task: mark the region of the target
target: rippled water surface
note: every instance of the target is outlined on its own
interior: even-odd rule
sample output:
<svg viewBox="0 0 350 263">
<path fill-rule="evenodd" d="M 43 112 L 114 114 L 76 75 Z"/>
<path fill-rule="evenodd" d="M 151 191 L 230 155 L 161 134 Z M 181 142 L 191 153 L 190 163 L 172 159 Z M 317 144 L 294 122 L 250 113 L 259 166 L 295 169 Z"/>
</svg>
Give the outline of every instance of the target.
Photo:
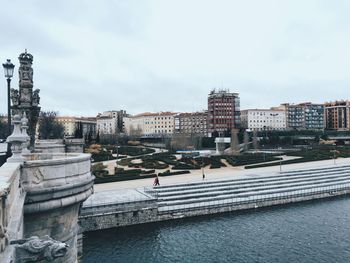
<svg viewBox="0 0 350 263">
<path fill-rule="evenodd" d="M 240 212 L 201 217 L 114 229 L 86 233 L 84 240 L 84 263 L 101 262 L 154 262 L 158 263 L 173 262 L 293 262 L 350 262 L 350 197 L 325 200 Z"/>
</svg>

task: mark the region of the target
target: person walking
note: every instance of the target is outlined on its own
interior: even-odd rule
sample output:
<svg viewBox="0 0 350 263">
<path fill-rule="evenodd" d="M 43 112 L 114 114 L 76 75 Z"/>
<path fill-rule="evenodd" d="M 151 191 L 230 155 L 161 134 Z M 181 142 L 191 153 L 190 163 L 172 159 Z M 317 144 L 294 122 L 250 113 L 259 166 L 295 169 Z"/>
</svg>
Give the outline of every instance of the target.
<svg viewBox="0 0 350 263">
<path fill-rule="evenodd" d="M 205 178 L 205 174 L 206 173 L 202 172 L 202 180 L 206 179 Z"/>
<path fill-rule="evenodd" d="M 158 175 L 157 175 L 154 181 L 154 184 L 152 185 L 156 186 L 160 186 L 159 179 Z"/>
</svg>

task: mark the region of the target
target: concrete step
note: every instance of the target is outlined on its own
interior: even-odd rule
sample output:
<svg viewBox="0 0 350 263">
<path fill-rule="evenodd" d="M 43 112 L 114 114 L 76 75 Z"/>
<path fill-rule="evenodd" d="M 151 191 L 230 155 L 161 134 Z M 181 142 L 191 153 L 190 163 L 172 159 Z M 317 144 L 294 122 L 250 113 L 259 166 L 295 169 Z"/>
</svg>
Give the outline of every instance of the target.
<svg viewBox="0 0 350 263">
<path fill-rule="evenodd" d="M 172 185 L 157 186 L 153 188 L 160 191 L 164 191 L 167 189 L 175 187 L 199 185 L 205 185 L 214 184 L 218 182 L 231 182 L 229 181 L 237 182 L 250 180 L 252 181 L 260 179 L 263 179 L 274 178 L 279 175 L 284 177 L 301 175 L 308 173 L 311 174 L 325 174 L 326 172 L 333 171 L 333 172 L 350 170 L 350 165 L 343 165 L 341 166 L 333 166 L 321 168 L 305 169 L 289 171 L 281 172 L 271 176 L 262 176 L 251 178 L 230 179 L 220 180 L 216 180 L 200 182 L 177 184 L 176 186 Z"/>
<path fill-rule="evenodd" d="M 326 172 L 330 170 L 350 169 L 350 165 L 341 165 L 337 166 L 333 165 L 335 166 L 324 167 L 319 168 L 301 169 L 289 171 L 281 171 L 280 174 L 286 175 L 298 173 L 299 174 L 307 173 L 312 172 Z"/>
<path fill-rule="evenodd" d="M 274 188 L 262 190 L 256 190 L 248 191 L 241 193 L 234 194 L 228 193 L 229 194 L 223 193 L 219 195 L 210 197 L 206 197 L 192 198 L 184 200 L 176 200 L 164 202 L 158 202 L 159 208 L 166 206 L 185 205 L 191 204 L 195 206 L 200 203 L 211 202 L 226 200 L 232 200 L 233 203 L 236 200 L 247 198 L 253 199 L 258 196 L 275 195 L 287 195 L 293 192 L 303 191 L 310 192 L 314 192 L 322 188 L 326 190 L 325 188 L 331 189 L 333 188 L 349 186 L 350 188 L 350 178 L 348 179 L 342 180 L 335 182 L 330 182 L 319 184 L 311 184 L 300 186 L 292 186 L 280 188 Z"/>
<path fill-rule="evenodd" d="M 328 189 L 323 190 L 321 189 L 308 189 L 310 190 L 305 189 L 301 191 L 294 191 L 281 193 L 271 194 L 262 194 L 254 196 L 250 196 L 238 198 L 229 198 L 218 200 L 213 200 L 188 204 L 171 205 L 167 206 L 159 207 L 158 210 L 159 214 L 178 213 L 199 210 L 224 207 L 231 206 L 241 206 L 247 204 L 254 205 L 255 208 L 259 207 L 259 203 L 264 202 L 276 200 L 287 199 L 295 198 L 324 193 L 328 193 L 330 196 L 340 190 L 350 190 L 350 183 L 342 185 L 341 189 L 339 185 L 329 186 Z"/>
<path fill-rule="evenodd" d="M 263 177 L 254 178 L 254 180 L 249 180 L 253 178 L 249 178 L 238 180 L 229 180 L 213 181 L 203 182 L 195 184 L 187 185 L 188 186 L 180 185 L 174 185 L 170 188 L 168 187 L 164 189 L 154 188 L 158 195 L 159 196 L 175 195 L 179 192 L 183 193 L 187 191 L 207 191 L 212 188 L 217 187 L 243 187 L 246 185 L 260 184 L 269 183 L 275 183 L 287 181 L 297 180 L 301 180 L 316 179 L 329 176 L 333 176 L 344 175 L 344 171 L 331 171 L 321 175 L 320 174 L 300 175 L 287 176 L 287 177 L 283 176 Z"/>
<path fill-rule="evenodd" d="M 291 182 L 285 181 L 278 184 L 273 183 L 265 184 L 247 185 L 243 187 L 217 187 L 204 190 L 206 191 L 190 190 L 174 193 L 171 195 L 159 195 L 158 198 L 159 201 L 180 200 L 186 199 L 194 197 L 214 196 L 219 195 L 223 193 L 241 193 L 254 190 L 270 189 L 274 188 L 279 189 L 277 188 L 282 188 L 288 186 L 298 186 L 307 185 L 311 183 L 315 185 L 320 184 L 327 182 L 337 182 L 343 179 L 350 179 L 350 173 L 345 175 L 341 176 L 334 177 L 320 178 L 320 180 L 308 179 L 310 180 L 299 180 Z"/>
</svg>

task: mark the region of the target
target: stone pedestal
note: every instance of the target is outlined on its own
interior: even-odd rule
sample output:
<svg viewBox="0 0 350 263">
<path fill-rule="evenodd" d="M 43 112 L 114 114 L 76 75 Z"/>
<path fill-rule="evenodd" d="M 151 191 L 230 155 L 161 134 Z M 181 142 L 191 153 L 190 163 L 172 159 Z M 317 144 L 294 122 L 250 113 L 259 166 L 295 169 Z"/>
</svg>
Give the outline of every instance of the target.
<svg viewBox="0 0 350 263">
<path fill-rule="evenodd" d="M 24 161 L 22 177 L 23 186 L 27 193 L 24 206 L 24 237 L 38 236 L 41 237 L 47 235 L 53 239 L 70 245 L 64 257 L 57 258 L 52 262 L 61 263 L 73 263 L 77 262 L 77 237 L 79 228 L 78 223 L 79 210 L 81 205 L 93 192 L 93 182 L 94 178 L 90 172 L 90 154 L 60 154 L 33 154 L 26 157 L 32 161 Z"/>
</svg>

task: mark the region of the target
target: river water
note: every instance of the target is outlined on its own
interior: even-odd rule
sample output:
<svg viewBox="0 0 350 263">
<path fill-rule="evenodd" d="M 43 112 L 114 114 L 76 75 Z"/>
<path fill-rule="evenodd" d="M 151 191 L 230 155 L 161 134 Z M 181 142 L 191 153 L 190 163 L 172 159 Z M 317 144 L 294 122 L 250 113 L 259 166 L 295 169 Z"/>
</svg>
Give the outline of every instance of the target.
<svg viewBox="0 0 350 263">
<path fill-rule="evenodd" d="M 350 197 L 336 198 L 247 211 L 236 212 L 149 224 L 85 233 L 84 244 L 84 263 L 111 262 L 143 263 L 148 262 L 162 263 L 171 262 L 234 262 L 251 263 L 264 262 L 328 262 L 350 262 Z"/>
</svg>

